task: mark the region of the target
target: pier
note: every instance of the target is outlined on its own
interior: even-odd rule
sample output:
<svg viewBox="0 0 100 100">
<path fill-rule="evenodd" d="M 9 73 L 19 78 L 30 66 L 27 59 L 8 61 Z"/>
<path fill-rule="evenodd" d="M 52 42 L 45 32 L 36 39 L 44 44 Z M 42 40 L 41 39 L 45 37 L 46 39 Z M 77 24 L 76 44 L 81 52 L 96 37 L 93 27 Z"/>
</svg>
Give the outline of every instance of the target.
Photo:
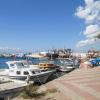
<svg viewBox="0 0 100 100">
<path fill-rule="evenodd" d="M 63 76 L 48 83 L 42 86 L 41 88 L 45 90 L 51 89 L 55 89 L 56 88 L 59 92 L 52 95 L 51 98 L 54 100 L 100 100 L 100 67 L 94 67 L 96 68 L 88 69 L 77 69 L 70 73 Z"/>
</svg>

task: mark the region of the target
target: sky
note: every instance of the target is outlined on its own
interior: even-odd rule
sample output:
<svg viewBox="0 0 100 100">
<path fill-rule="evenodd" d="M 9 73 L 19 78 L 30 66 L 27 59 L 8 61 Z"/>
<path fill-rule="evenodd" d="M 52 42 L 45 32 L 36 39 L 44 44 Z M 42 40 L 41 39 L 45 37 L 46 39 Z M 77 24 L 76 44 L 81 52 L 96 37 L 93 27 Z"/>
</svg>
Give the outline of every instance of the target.
<svg viewBox="0 0 100 100">
<path fill-rule="evenodd" d="M 82 49 L 85 45 L 85 49 L 89 47 L 90 48 L 94 47 L 98 48 L 98 45 L 100 42 L 98 39 L 90 38 L 97 35 L 100 31 L 100 17 L 98 18 L 100 14 L 100 8 L 99 3 L 100 5 L 100 0 L 50 0 L 0 0 L 0 50 L 4 50 L 8 49 L 17 50 L 23 49 L 24 50 L 44 49 L 57 48 L 63 48 Z M 96 5 L 91 8 L 89 4 L 95 4 Z M 89 19 L 88 17 L 94 16 L 92 15 L 96 15 L 94 17 Z M 91 33 L 96 34 L 96 35 L 94 35 L 90 36 Z M 97 19 L 96 22 L 91 22 L 96 19 Z M 92 30 L 92 32 L 90 31 L 88 30 Z"/>
</svg>

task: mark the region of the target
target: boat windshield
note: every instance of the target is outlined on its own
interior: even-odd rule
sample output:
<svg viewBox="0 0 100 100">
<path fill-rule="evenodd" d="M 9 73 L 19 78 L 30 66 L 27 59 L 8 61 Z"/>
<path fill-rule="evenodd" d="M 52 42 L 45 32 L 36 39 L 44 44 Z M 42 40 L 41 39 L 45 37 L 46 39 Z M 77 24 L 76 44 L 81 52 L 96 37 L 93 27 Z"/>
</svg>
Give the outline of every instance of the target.
<svg viewBox="0 0 100 100">
<path fill-rule="evenodd" d="M 24 64 L 22 63 L 16 63 L 18 69 L 19 68 L 27 68 L 29 66 L 24 66 Z"/>
</svg>

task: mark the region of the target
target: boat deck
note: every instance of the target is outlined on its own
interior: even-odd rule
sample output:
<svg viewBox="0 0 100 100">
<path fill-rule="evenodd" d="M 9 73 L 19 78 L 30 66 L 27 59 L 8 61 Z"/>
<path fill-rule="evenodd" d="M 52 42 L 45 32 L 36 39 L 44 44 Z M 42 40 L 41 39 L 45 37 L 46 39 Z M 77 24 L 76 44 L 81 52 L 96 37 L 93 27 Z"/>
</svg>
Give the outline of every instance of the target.
<svg viewBox="0 0 100 100">
<path fill-rule="evenodd" d="M 8 97 L 12 95 L 18 91 L 20 91 L 23 87 L 27 86 L 27 83 L 26 83 L 22 81 L 16 80 L 12 80 L 7 78 L 3 76 L 0 76 L 0 98 L 3 98 Z"/>
<path fill-rule="evenodd" d="M 42 88 L 46 89 L 50 89 L 57 88 L 55 89 L 59 90 L 59 92 L 53 95 L 54 100 L 100 100 L 100 67 L 94 67 L 96 68 L 88 69 L 77 69 L 73 71 L 72 72 L 65 75 L 48 83 L 43 85 Z"/>
</svg>

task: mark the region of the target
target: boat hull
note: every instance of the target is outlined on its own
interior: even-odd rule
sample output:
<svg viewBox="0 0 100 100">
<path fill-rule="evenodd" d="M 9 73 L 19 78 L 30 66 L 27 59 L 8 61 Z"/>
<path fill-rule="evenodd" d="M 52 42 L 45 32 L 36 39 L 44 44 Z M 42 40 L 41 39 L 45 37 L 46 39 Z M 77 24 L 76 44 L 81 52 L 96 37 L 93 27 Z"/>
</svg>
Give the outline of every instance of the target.
<svg viewBox="0 0 100 100">
<path fill-rule="evenodd" d="M 55 71 L 46 71 L 48 72 L 43 72 L 43 73 L 30 76 L 29 81 L 33 81 L 35 83 L 40 83 L 41 84 L 46 83 L 49 78 L 54 72 Z M 23 80 L 27 80 L 27 76 L 8 76 L 13 79 Z"/>
<path fill-rule="evenodd" d="M 32 80 L 36 83 L 40 83 L 41 84 L 46 83 L 49 78 L 53 73 L 54 72 L 48 72 L 50 73 L 46 73 L 39 75 L 33 77 L 33 75 L 30 79 Z"/>
<path fill-rule="evenodd" d="M 68 67 L 70 66 L 61 66 L 59 69 L 60 72 L 69 72 L 75 69 L 75 67 L 70 67 L 72 66 Z"/>
</svg>

